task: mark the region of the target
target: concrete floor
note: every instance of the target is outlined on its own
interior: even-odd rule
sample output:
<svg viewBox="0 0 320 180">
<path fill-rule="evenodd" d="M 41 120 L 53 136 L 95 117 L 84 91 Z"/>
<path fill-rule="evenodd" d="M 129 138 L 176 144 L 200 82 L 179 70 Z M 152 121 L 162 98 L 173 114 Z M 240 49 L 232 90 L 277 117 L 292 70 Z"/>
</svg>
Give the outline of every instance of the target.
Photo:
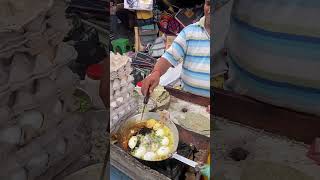
<svg viewBox="0 0 320 180">
<path fill-rule="evenodd" d="M 240 176 L 244 167 L 246 166 L 246 162 L 253 160 L 262 160 L 282 164 L 296 169 L 312 177 L 316 180 L 320 180 L 320 167 L 312 160 L 307 157 L 306 154 L 308 150 L 308 146 L 302 143 L 291 140 L 284 137 L 280 137 L 276 135 L 267 133 L 262 130 L 255 129 L 237 124 L 221 118 L 216 118 L 216 127 L 214 131 L 212 139 L 214 139 L 213 148 L 214 157 L 216 166 L 213 167 L 215 175 L 223 175 L 228 180 L 240 180 Z M 246 160 L 240 161 L 235 161 L 228 157 L 228 152 L 235 147 L 241 147 L 250 152 L 250 153 Z"/>
</svg>

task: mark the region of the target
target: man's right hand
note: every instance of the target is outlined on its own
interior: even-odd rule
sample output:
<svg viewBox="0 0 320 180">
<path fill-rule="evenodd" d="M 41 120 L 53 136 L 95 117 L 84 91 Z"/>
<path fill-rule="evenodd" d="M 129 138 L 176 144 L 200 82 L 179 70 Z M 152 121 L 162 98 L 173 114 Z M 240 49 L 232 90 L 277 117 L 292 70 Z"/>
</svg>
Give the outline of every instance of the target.
<svg viewBox="0 0 320 180">
<path fill-rule="evenodd" d="M 152 73 L 143 80 L 142 83 L 141 91 L 144 96 L 146 96 L 148 89 L 151 95 L 154 89 L 158 86 L 160 79 L 161 76 L 172 66 L 170 62 L 167 60 L 161 57 L 157 62 L 155 65 L 153 70 Z"/>
<path fill-rule="evenodd" d="M 149 89 L 150 95 L 153 91 L 158 85 L 160 81 L 160 78 L 161 76 L 159 71 L 155 71 L 153 72 L 142 81 L 142 84 L 141 91 L 144 96 L 146 95 Z"/>
</svg>

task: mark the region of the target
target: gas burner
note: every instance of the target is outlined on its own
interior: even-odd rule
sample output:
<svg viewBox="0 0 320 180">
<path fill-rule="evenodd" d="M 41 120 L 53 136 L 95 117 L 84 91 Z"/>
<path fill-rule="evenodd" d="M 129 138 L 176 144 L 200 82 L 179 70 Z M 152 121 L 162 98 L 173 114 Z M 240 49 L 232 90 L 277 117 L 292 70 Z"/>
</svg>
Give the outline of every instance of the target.
<svg viewBox="0 0 320 180">
<path fill-rule="evenodd" d="M 123 150 L 118 143 L 115 143 L 113 148 L 111 150 L 111 155 L 112 153 L 111 159 L 117 163 L 117 166 L 122 167 L 128 172 L 126 172 L 129 176 L 131 175 L 137 179 L 140 179 L 137 177 L 137 173 L 143 173 L 143 177 L 152 177 L 155 179 L 168 179 L 179 180 L 200 178 L 199 176 L 200 174 L 194 171 L 194 169 L 183 163 L 174 159 L 169 159 L 159 162 L 150 162 L 137 159 L 130 155 L 128 157 L 128 152 Z M 179 140 L 180 142 L 177 149 L 178 154 L 191 159 L 197 162 L 205 162 L 207 161 L 210 145 L 209 147 L 210 140 L 209 138 L 184 129 L 177 124 L 177 128 L 179 132 Z M 137 164 L 135 165 L 128 167 L 127 168 L 128 164 Z M 145 170 L 150 168 L 152 171 Z M 135 161 L 132 160 L 135 159 Z"/>
<path fill-rule="evenodd" d="M 250 153 L 246 150 L 240 147 L 238 147 L 233 149 L 232 149 L 229 154 L 229 157 L 233 159 L 235 161 L 240 161 L 245 160 Z"/>
</svg>

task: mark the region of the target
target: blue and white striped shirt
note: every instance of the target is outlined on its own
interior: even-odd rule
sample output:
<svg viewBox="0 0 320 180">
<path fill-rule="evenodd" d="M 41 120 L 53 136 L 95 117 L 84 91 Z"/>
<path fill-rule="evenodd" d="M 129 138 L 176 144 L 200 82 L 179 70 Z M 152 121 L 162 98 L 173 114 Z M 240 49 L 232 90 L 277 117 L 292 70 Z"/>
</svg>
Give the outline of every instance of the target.
<svg viewBox="0 0 320 180">
<path fill-rule="evenodd" d="M 320 25 L 317 20 L 320 15 L 320 1 L 290 0 L 270 0 L 266 1 L 260 0 L 235 0 L 231 16 L 229 33 L 227 38 L 226 45 L 228 49 L 229 59 L 229 78 L 225 84 L 225 88 L 240 94 L 252 97 L 258 100 L 278 106 L 289 108 L 294 110 L 313 114 L 320 115 Z"/>
<path fill-rule="evenodd" d="M 174 41 L 169 49 L 164 53 L 162 57 L 170 62 L 173 66 L 177 66 L 179 63 L 183 63 L 183 67 L 181 77 L 183 84 L 183 90 L 194 94 L 206 97 L 210 97 L 210 36 L 205 29 L 204 24 L 205 18 L 203 17 L 200 21 L 190 25 L 186 27 L 182 30 Z"/>
</svg>

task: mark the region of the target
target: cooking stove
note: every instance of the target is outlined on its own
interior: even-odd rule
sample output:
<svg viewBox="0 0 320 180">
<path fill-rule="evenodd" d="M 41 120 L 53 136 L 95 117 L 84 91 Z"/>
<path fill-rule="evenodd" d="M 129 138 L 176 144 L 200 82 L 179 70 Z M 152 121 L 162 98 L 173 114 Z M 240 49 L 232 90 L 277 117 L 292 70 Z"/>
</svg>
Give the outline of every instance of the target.
<svg viewBox="0 0 320 180">
<path fill-rule="evenodd" d="M 192 179 L 199 180 L 200 178 L 199 174 L 194 171 L 194 169 L 183 163 L 174 159 L 168 159 L 164 161 L 158 162 L 149 162 L 137 159 L 130 155 L 119 147 L 116 143 L 115 145 L 111 145 L 111 163 L 114 163 L 117 168 L 125 173 L 134 179 L 155 179 L 159 180 L 166 179 L 179 180 Z M 179 139 L 180 141 L 177 150 L 178 154 L 198 162 L 206 162 L 209 152 L 210 145 L 209 144 L 209 138 L 205 136 L 186 130 L 181 127 L 177 125 L 177 128 L 179 132 Z"/>
</svg>

